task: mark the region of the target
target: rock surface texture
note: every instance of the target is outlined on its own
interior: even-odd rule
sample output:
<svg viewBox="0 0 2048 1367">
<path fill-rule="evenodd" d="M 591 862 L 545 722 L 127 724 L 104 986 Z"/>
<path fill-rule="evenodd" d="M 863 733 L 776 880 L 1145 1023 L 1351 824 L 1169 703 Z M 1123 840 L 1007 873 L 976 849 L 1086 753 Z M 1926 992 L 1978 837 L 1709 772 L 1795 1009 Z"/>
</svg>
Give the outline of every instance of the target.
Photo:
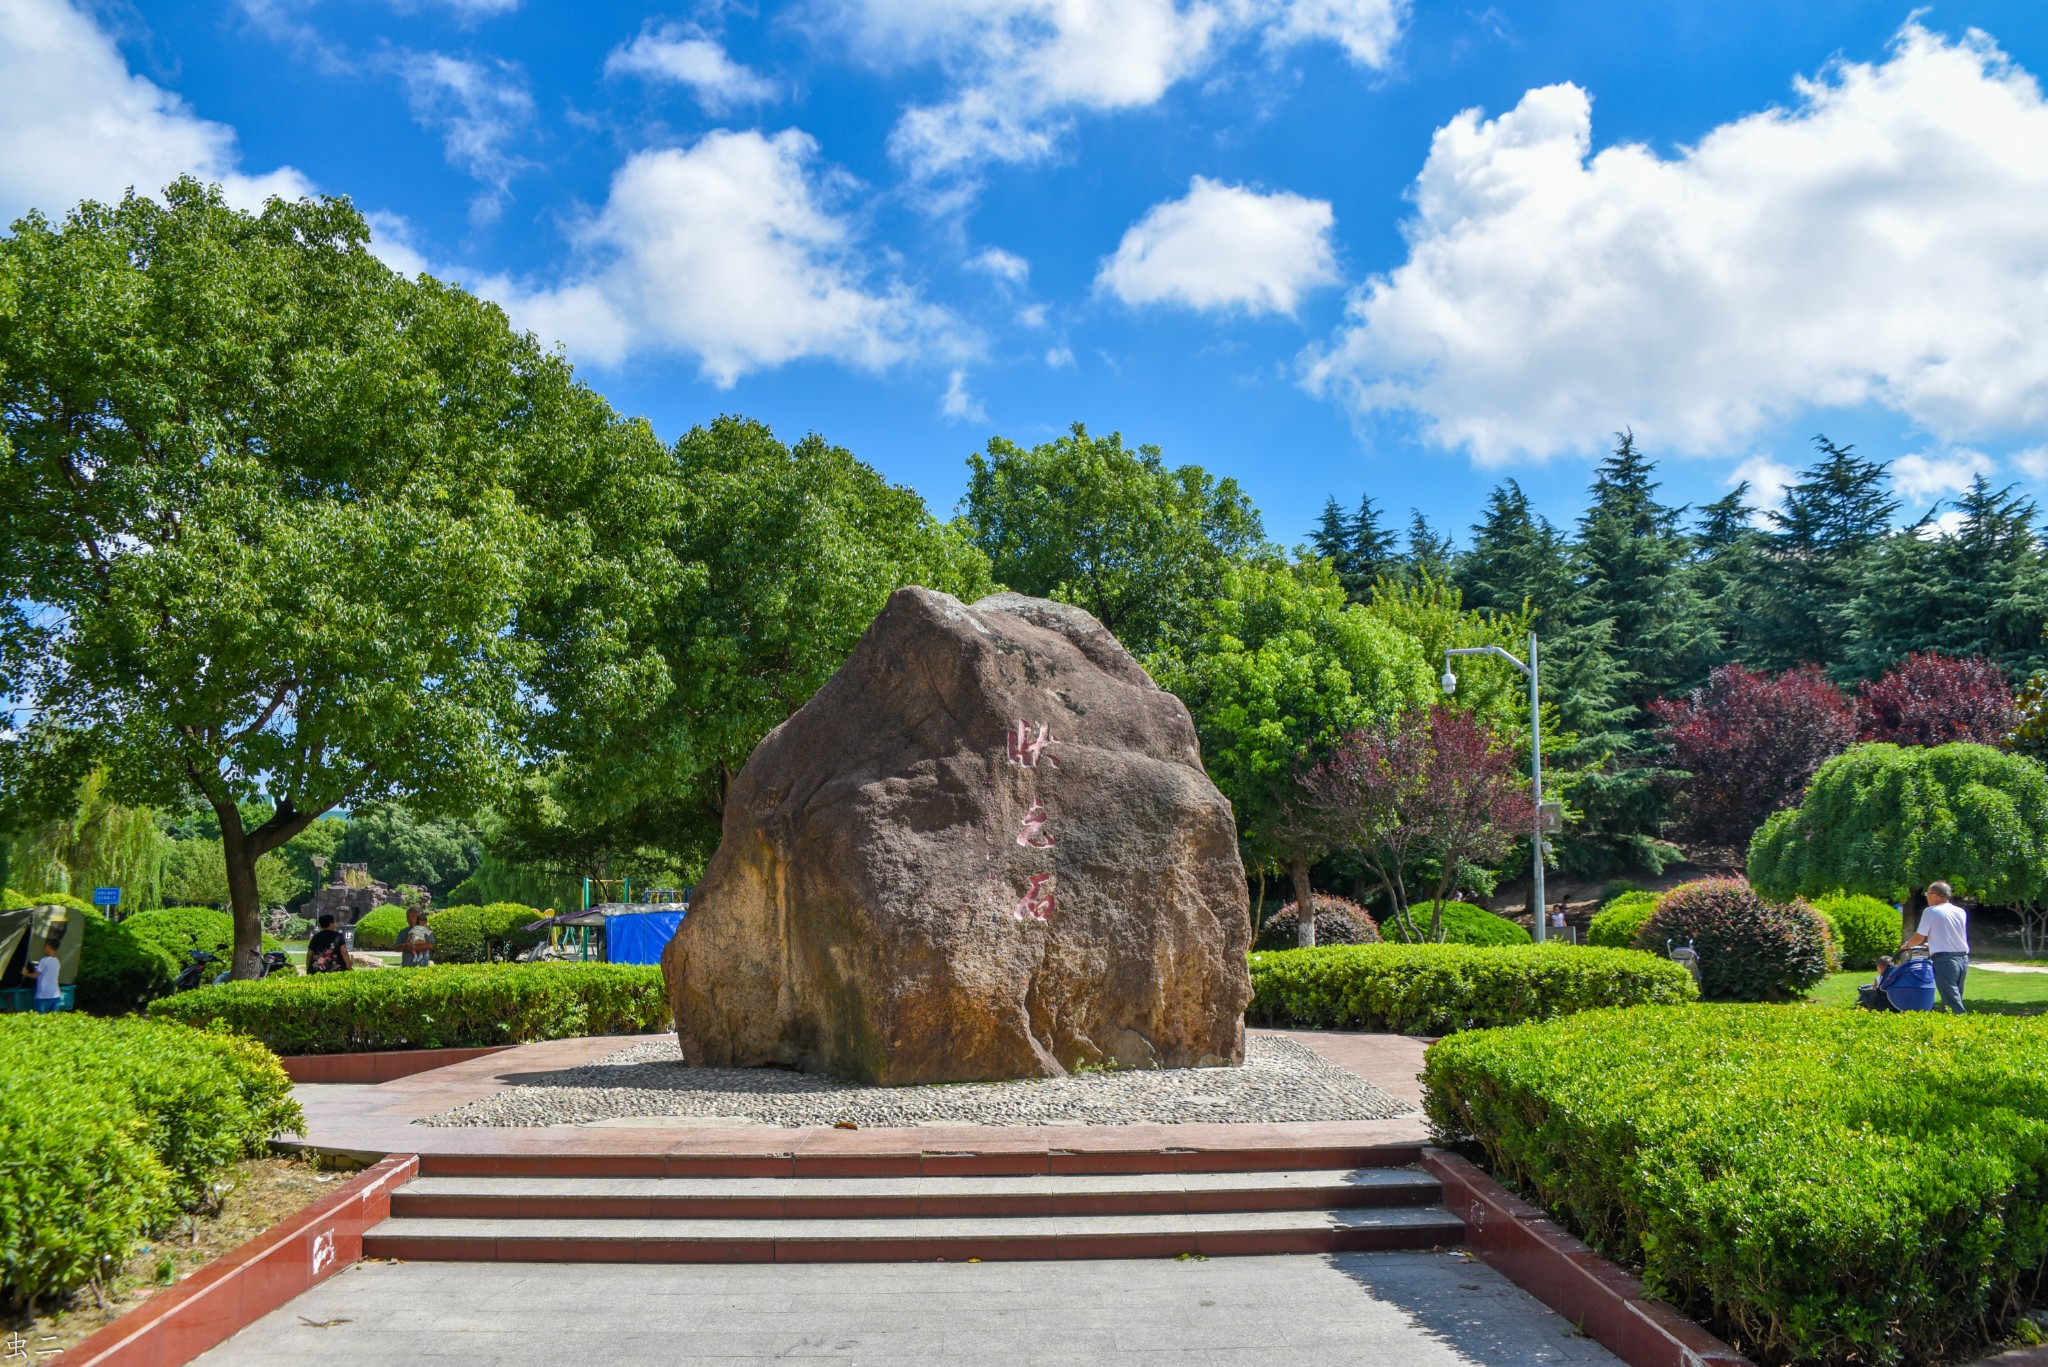
<svg viewBox="0 0 2048 1367">
<path fill-rule="evenodd" d="M 841 669 L 803 708 L 759 743 L 727 795 L 722 841 L 663 960 L 685 1061 L 696 1066 L 782 1065 L 870 1082 L 905 1084 L 1062 1075 L 1078 1066 L 1179 1067 L 1241 1063 L 1248 978 L 1249 904 L 1229 805 L 1205 774 L 1189 714 L 1085 611 L 1007 593 L 966 605 L 943 593 L 909 587 L 894 594 Z"/>
</svg>

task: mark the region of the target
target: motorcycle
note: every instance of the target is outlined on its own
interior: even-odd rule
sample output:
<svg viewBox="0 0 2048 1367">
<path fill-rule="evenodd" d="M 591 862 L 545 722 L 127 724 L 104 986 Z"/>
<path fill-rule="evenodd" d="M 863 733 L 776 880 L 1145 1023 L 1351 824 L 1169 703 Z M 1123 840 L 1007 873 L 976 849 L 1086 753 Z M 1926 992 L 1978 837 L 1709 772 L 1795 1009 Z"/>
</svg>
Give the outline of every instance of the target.
<svg viewBox="0 0 2048 1367">
<path fill-rule="evenodd" d="M 188 963 L 173 982 L 172 993 L 189 991 L 209 982 L 216 985 L 229 981 L 233 967 L 224 968 L 209 979 L 207 975 L 207 967 L 224 962 L 219 957 L 205 950 L 196 948 L 188 951 Z M 287 954 L 280 950 L 265 952 L 261 957 L 259 978 L 281 971 L 290 971 L 290 962 Z"/>
</svg>

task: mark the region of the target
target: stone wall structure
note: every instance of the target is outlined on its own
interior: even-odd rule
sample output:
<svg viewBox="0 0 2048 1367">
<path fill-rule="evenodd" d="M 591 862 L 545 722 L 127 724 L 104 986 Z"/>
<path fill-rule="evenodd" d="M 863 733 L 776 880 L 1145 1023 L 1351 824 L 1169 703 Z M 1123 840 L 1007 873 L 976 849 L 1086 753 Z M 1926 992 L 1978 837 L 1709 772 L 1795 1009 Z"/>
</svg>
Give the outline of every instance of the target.
<svg viewBox="0 0 2048 1367">
<path fill-rule="evenodd" d="M 1080 1066 L 1167 1067 L 1241 1063 L 1250 917 L 1232 810 L 1204 772 L 1191 719 L 1091 615 L 1069 606 L 1004 593 L 967 606 L 946 594 L 909 587 L 894 594 L 840 671 L 801 709 L 760 743 L 727 794 L 722 841 L 663 960 L 686 1060 L 716 1066 L 782 1065 L 893 1085 L 1062 1074 Z"/>
</svg>

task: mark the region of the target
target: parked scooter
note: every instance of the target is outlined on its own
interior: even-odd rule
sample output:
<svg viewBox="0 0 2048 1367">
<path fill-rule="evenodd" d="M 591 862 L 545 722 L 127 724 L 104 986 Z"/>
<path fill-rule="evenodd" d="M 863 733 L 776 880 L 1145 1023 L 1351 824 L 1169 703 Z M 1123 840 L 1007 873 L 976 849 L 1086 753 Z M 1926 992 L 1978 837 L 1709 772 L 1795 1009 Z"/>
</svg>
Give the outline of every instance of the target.
<svg viewBox="0 0 2048 1367">
<path fill-rule="evenodd" d="M 219 957 L 205 950 L 196 948 L 188 951 L 188 963 L 173 982 L 172 993 L 178 993 L 194 989 L 205 983 L 220 984 L 229 981 L 232 966 L 225 967 L 209 978 L 206 973 L 209 966 L 223 963 Z M 266 977 L 275 972 L 289 972 L 291 968 L 288 955 L 280 949 L 263 953 L 258 963 L 261 969 L 258 977 Z"/>
</svg>

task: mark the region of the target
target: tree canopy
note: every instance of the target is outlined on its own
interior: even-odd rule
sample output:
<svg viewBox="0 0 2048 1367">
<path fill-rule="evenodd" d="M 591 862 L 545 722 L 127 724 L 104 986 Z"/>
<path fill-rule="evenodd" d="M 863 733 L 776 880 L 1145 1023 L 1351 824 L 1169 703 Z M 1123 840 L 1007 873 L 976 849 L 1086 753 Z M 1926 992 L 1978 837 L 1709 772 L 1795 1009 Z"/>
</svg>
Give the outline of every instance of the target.
<svg viewBox="0 0 2048 1367">
<path fill-rule="evenodd" d="M 1947 880 L 1960 895 L 1997 903 L 2038 903 L 2048 896 L 2048 771 L 2030 759 L 1969 742 L 1917 748 L 1876 743 L 1855 746 L 1819 768 L 1800 806 L 1771 817 L 1750 841 L 1749 878 L 1767 897 L 1819 896 L 1839 890 L 1901 901 L 1936 880 Z"/>
<path fill-rule="evenodd" d="M 466 810 L 513 769 L 530 712 L 548 699 L 542 669 L 554 651 L 593 664 L 609 644 L 600 623 L 551 621 L 553 641 L 532 634 L 529 613 L 592 580 L 624 585 L 639 567 L 616 554 L 647 511 L 631 499 L 665 458 L 643 423 L 623 421 L 494 306 L 427 276 L 403 278 L 371 255 L 366 222 L 345 200 L 270 201 L 258 215 L 232 209 L 218 190 L 185 180 L 153 198 L 84 204 L 58 225 L 30 214 L 0 246 L 0 427 L 14 450 L 0 494 L 0 600 L 36 605 L 0 639 L 18 695 L 42 708 L 40 724 L 6 746 L 10 787 L 67 790 L 86 763 L 101 763 L 117 798 L 166 808 L 202 800 L 219 818 L 236 925 L 236 973 L 254 972 L 258 942 L 256 862 L 336 804 L 402 800 L 423 812 Z M 238 804 L 263 792 L 271 815 L 249 828 Z"/>
</svg>

